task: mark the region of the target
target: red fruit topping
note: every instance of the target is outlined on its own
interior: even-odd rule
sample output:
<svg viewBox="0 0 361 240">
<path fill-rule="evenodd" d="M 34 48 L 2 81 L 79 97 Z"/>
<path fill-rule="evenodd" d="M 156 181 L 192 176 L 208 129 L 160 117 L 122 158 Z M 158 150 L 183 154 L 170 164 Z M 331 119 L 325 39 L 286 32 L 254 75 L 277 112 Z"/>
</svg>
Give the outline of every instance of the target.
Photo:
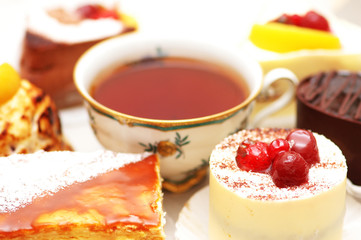
<svg viewBox="0 0 361 240">
<path fill-rule="evenodd" d="M 286 14 L 282 14 L 281 16 L 274 20 L 274 22 L 277 22 L 292 25 L 319 30 L 324 31 L 330 31 L 329 23 L 328 22 L 326 18 L 314 11 L 310 11 L 305 14 L 305 15 L 301 16 L 296 14 L 290 15 Z"/>
<path fill-rule="evenodd" d="M 290 146 L 288 141 L 284 139 L 275 139 L 269 144 L 267 149 L 270 159 L 273 160 L 278 154 L 282 152 L 288 151 L 290 150 Z"/>
<path fill-rule="evenodd" d="M 92 19 L 109 18 L 119 19 L 119 17 L 116 11 L 114 10 L 107 9 L 102 6 L 98 4 L 89 4 L 79 7 L 76 11 L 77 13 L 84 18 Z"/>
<path fill-rule="evenodd" d="M 274 160 L 271 171 L 271 176 L 276 186 L 281 188 L 285 187 L 296 186 L 300 185 L 308 181 L 309 166 L 302 156 L 296 152 L 292 151 L 289 151 L 278 154 Z"/>
<path fill-rule="evenodd" d="M 311 131 L 300 129 L 295 129 L 289 133 L 285 139 L 279 138 L 274 140 L 269 144 L 262 142 L 256 142 L 250 139 L 244 140 L 237 149 L 236 162 L 239 168 L 246 171 L 260 172 L 270 174 L 276 186 L 281 187 L 297 186 L 307 182 L 308 180 L 308 175 L 310 166 L 320 161 L 319 153 L 316 140 Z"/>
<path fill-rule="evenodd" d="M 290 17 L 290 24 L 298 26 L 300 26 L 301 20 L 302 22 L 303 17 L 296 14 L 292 15 Z"/>
<path fill-rule="evenodd" d="M 247 147 L 251 145 L 254 145 L 256 142 L 250 139 L 248 139 L 244 140 L 241 144 L 242 146 Z"/>
<path fill-rule="evenodd" d="M 297 129 L 291 132 L 290 132 L 286 138 L 289 142 L 291 147 L 291 150 L 296 152 L 300 154 L 305 160 L 307 162 L 310 164 L 314 164 L 320 162 L 319 153 L 316 140 L 312 133 L 310 131 L 301 129 Z"/>
<path fill-rule="evenodd" d="M 282 14 L 281 16 L 274 20 L 274 22 L 277 22 L 287 24 L 291 24 L 290 15 L 286 14 Z"/>
<path fill-rule="evenodd" d="M 267 148 L 267 144 L 262 142 L 255 142 L 257 143 L 246 145 L 240 145 L 237 151 L 236 161 L 239 168 L 243 170 L 248 171 L 261 172 L 266 170 L 270 167 L 271 163 L 271 160 L 268 155 Z"/>
<path fill-rule="evenodd" d="M 119 19 L 119 16 L 115 11 L 111 10 L 104 10 L 106 11 L 101 11 L 98 16 L 98 18 L 108 18 Z"/>
<path fill-rule="evenodd" d="M 281 16 L 274 20 L 274 22 L 278 22 L 280 23 L 294 25 L 299 26 L 301 21 L 302 17 L 296 14 L 293 15 L 283 14 Z"/>
<path fill-rule="evenodd" d="M 300 25 L 302 27 L 310 28 L 325 31 L 330 31 L 330 28 L 327 19 L 321 15 L 314 11 L 308 11 L 302 19 Z"/>
</svg>

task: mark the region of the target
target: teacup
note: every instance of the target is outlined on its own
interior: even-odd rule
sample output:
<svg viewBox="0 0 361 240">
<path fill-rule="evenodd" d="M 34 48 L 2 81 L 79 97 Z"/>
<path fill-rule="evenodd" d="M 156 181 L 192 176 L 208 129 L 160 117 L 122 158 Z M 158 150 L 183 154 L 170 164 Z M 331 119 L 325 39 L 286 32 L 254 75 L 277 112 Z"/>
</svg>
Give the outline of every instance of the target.
<svg viewBox="0 0 361 240">
<path fill-rule="evenodd" d="M 228 135 L 245 128 L 256 127 L 259 121 L 288 104 L 294 96 L 297 79 L 294 74 L 286 69 L 276 69 L 264 76 L 259 64 L 250 57 L 241 53 L 236 46 L 232 47 L 191 39 L 182 39 L 169 37 L 149 36 L 136 33 L 130 35 L 113 38 L 100 43 L 90 49 L 81 57 L 76 65 L 74 72 L 75 85 L 85 100 L 90 118 L 92 128 L 99 142 L 106 148 L 114 151 L 135 153 L 147 151 L 157 153 L 160 158 L 160 171 L 164 181 L 164 188 L 174 192 L 182 192 L 199 182 L 207 173 L 209 156 L 214 146 Z M 162 120 L 139 117 L 126 114 L 113 110 L 101 104 L 94 99 L 90 92 L 96 78 L 103 73 L 122 65 L 140 61 L 151 58 L 166 58 L 168 57 L 178 57 L 210 62 L 220 63 L 233 69 L 242 77 L 249 89 L 249 93 L 245 100 L 234 107 L 218 113 L 196 118 L 176 120 Z M 270 89 L 270 85 L 280 79 L 287 79 L 290 84 L 286 92 L 255 117 L 255 122 L 250 123 L 250 116 L 257 96 L 266 94 Z"/>
</svg>

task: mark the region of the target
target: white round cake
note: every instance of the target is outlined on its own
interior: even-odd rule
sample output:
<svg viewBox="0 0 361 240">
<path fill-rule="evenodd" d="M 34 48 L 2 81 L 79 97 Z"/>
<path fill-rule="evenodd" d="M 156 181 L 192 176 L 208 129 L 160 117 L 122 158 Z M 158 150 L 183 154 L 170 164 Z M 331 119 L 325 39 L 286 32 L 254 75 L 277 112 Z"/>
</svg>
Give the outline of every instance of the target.
<svg viewBox="0 0 361 240">
<path fill-rule="evenodd" d="M 309 240 L 342 240 L 343 219 L 345 211 L 346 183 L 347 168 L 345 158 L 339 148 L 324 136 L 313 133 L 318 146 L 320 162 L 310 165 L 307 182 L 297 186 L 283 187 L 277 187 L 274 183 L 270 174 L 243 170 L 238 167 L 236 160 L 237 150 L 241 143 L 246 139 L 268 143 L 277 138 L 285 138 L 291 130 L 279 129 L 255 129 L 251 130 L 244 130 L 230 136 L 216 146 L 211 155 L 210 164 L 210 209 L 209 232 L 210 239 L 265 240 L 284 240 L 288 239 Z"/>
</svg>

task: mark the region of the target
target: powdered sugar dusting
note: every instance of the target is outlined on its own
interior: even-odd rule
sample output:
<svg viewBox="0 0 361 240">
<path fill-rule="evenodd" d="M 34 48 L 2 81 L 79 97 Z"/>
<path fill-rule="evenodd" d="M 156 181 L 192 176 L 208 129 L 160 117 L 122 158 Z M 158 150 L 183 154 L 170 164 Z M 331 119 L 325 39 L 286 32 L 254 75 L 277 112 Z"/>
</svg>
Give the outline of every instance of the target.
<svg viewBox="0 0 361 240">
<path fill-rule="evenodd" d="M 15 154 L 8 157 L 0 157 L 0 212 L 12 212 L 31 203 L 33 199 L 39 197 L 54 193 L 63 188 L 72 184 L 77 183 L 84 182 L 99 175 L 122 167 L 127 164 L 139 161 L 149 154 L 139 154 L 117 153 L 100 150 L 92 153 L 70 152 L 71 151 L 47 152 L 41 151 L 31 154 Z"/>
<path fill-rule="evenodd" d="M 325 191 L 342 182 L 346 179 L 347 170 L 345 158 L 340 150 L 333 142 L 321 135 L 314 133 L 318 145 L 321 162 L 310 167 L 308 182 L 300 186 L 284 188 L 279 188 L 274 184 L 270 175 L 265 173 L 249 172 L 240 170 L 236 164 L 235 158 L 238 146 L 243 140 L 248 138 L 259 141 L 270 142 L 276 138 L 285 138 L 289 131 L 284 129 L 254 129 L 252 130 L 245 130 L 237 133 L 227 138 L 217 146 L 212 153 L 210 167 L 212 173 L 220 183 L 232 191 L 243 197 L 259 200 L 281 200 L 302 198 L 306 198 Z"/>
</svg>

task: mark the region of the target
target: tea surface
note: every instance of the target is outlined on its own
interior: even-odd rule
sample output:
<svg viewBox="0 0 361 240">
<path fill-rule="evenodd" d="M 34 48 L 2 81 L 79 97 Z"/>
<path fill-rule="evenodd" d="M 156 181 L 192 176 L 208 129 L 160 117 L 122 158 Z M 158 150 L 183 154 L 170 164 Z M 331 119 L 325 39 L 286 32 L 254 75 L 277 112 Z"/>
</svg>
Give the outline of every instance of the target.
<svg viewBox="0 0 361 240">
<path fill-rule="evenodd" d="M 96 79 L 95 84 L 92 89 L 91 94 L 98 102 L 107 107 L 122 113 L 138 117 L 166 120 L 172 120 L 196 118 L 218 113 L 222 112 L 239 104 L 248 96 L 248 90 L 241 76 L 240 76 L 233 71 L 222 66 L 215 64 L 180 58 L 158 58 L 139 62 L 120 67 L 110 73 Z"/>
</svg>

